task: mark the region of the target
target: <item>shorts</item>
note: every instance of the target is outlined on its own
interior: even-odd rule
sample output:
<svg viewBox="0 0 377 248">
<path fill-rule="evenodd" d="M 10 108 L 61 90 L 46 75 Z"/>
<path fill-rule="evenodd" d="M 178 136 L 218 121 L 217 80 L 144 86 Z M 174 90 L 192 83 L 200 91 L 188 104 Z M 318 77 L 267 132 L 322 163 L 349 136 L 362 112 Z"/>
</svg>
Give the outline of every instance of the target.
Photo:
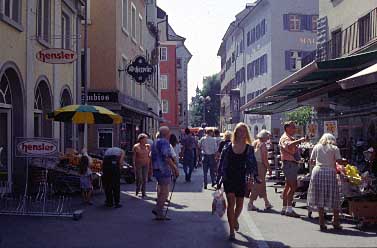
<svg viewBox="0 0 377 248">
<path fill-rule="evenodd" d="M 298 171 L 298 163 L 293 161 L 282 161 L 283 164 L 282 169 L 286 179 L 286 181 L 297 181 Z"/>
<path fill-rule="evenodd" d="M 163 176 L 159 170 L 155 170 L 154 169 L 153 174 L 157 181 L 158 185 L 169 185 L 171 182 L 171 176 L 164 175 Z"/>
<path fill-rule="evenodd" d="M 246 183 L 242 184 L 241 185 L 238 181 L 237 183 L 233 182 L 226 182 L 224 181 L 223 183 L 224 187 L 224 191 L 226 194 L 230 193 L 234 193 L 237 198 L 245 197 L 246 191 Z"/>
</svg>

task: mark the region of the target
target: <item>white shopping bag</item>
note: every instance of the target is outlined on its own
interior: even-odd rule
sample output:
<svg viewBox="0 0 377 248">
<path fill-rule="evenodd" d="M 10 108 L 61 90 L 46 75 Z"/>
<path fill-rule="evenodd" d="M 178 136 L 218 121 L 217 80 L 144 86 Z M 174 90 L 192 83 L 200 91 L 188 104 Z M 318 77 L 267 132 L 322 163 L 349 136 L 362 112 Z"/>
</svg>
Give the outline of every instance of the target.
<svg viewBox="0 0 377 248">
<path fill-rule="evenodd" d="M 212 214 L 215 214 L 221 218 L 225 213 L 226 209 L 226 204 L 223 191 L 220 189 L 218 190 L 217 190 L 213 193 L 212 210 Z"/>
</svg>

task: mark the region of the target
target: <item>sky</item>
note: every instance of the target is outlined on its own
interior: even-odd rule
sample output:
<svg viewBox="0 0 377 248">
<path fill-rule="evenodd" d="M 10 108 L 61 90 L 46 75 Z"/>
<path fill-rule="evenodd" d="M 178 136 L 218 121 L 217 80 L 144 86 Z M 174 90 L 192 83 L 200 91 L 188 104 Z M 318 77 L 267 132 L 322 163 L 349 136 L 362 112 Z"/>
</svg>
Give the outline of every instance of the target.
<svg viewBox="0 0 377 248">
<path fill-rule="evenodd" d="M 191 97 L 195 95 L 195 91 L 197 84 L 201 89 L 203 77 L 209 76 L 221 72 L 220 58 L 216 56 L 222 40 L 222 39 L 230 23 L 235 19 L 235 15 L 245 8 L 246 3 L 255 2 L 252 0 L 164 0 L 157 0 L 157 5 L 165 11 L 166 11 L 169 17 L 169 23 L 177 34 L 186 38 L 185 46 L 189 49 L 193 56 L 189 64 L 188 73 L 188 91 L 189 101 L 191 101 Z"/>
</svg>

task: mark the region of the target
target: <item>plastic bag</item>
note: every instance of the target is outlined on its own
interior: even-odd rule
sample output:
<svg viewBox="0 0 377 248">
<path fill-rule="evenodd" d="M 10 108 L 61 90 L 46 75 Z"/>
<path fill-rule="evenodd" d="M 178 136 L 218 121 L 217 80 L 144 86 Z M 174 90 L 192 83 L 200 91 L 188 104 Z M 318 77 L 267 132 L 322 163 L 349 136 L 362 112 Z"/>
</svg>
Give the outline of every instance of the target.
<svg viewBox="0 0 377 248">
<path fill-rule="evenodd" d="M 220 189 L 221 190 L 217 190 L 213 193 L 212 210 L 212 214 L 215 214 L 221 218 L 225 213 L 226 209 L 226 204 L 223 191 Z"/>
</svg>

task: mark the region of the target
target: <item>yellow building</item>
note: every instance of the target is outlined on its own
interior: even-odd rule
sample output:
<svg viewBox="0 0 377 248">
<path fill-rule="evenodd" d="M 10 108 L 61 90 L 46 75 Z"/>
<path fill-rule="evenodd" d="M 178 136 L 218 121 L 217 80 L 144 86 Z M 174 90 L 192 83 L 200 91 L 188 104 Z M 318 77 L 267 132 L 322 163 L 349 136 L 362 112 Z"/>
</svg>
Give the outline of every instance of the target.
<svg viewBox="0 0 377 248">
<path fill-rule="evenodd" d="M 60 147 L 62 151 L 67 147 L 74 147 L 76 142 L 72 138 L 74 131 L 72 125 L 55 123 L 46 120 L 44 116 L 47 112 L 62 106 L 75 103 L 79 100 L 81 87 L 80 44 L 80 32 L 83 9 L 83 1 L 79 0 L 0 0 L 0 183 L 0 187 L 6 183 L 16 186 L 21 185 L 25 177 L 24 160 L 14 157 L 15 137 L 41 137 L 58 138 L 60 142 Z M 69 49 L 64 51 L 77 55 L 78 59 L 72 63 L 62 64 L 51 64 L 37 60 L 37 54 L 43 50 L 52 48 Z"/>
</svg>

